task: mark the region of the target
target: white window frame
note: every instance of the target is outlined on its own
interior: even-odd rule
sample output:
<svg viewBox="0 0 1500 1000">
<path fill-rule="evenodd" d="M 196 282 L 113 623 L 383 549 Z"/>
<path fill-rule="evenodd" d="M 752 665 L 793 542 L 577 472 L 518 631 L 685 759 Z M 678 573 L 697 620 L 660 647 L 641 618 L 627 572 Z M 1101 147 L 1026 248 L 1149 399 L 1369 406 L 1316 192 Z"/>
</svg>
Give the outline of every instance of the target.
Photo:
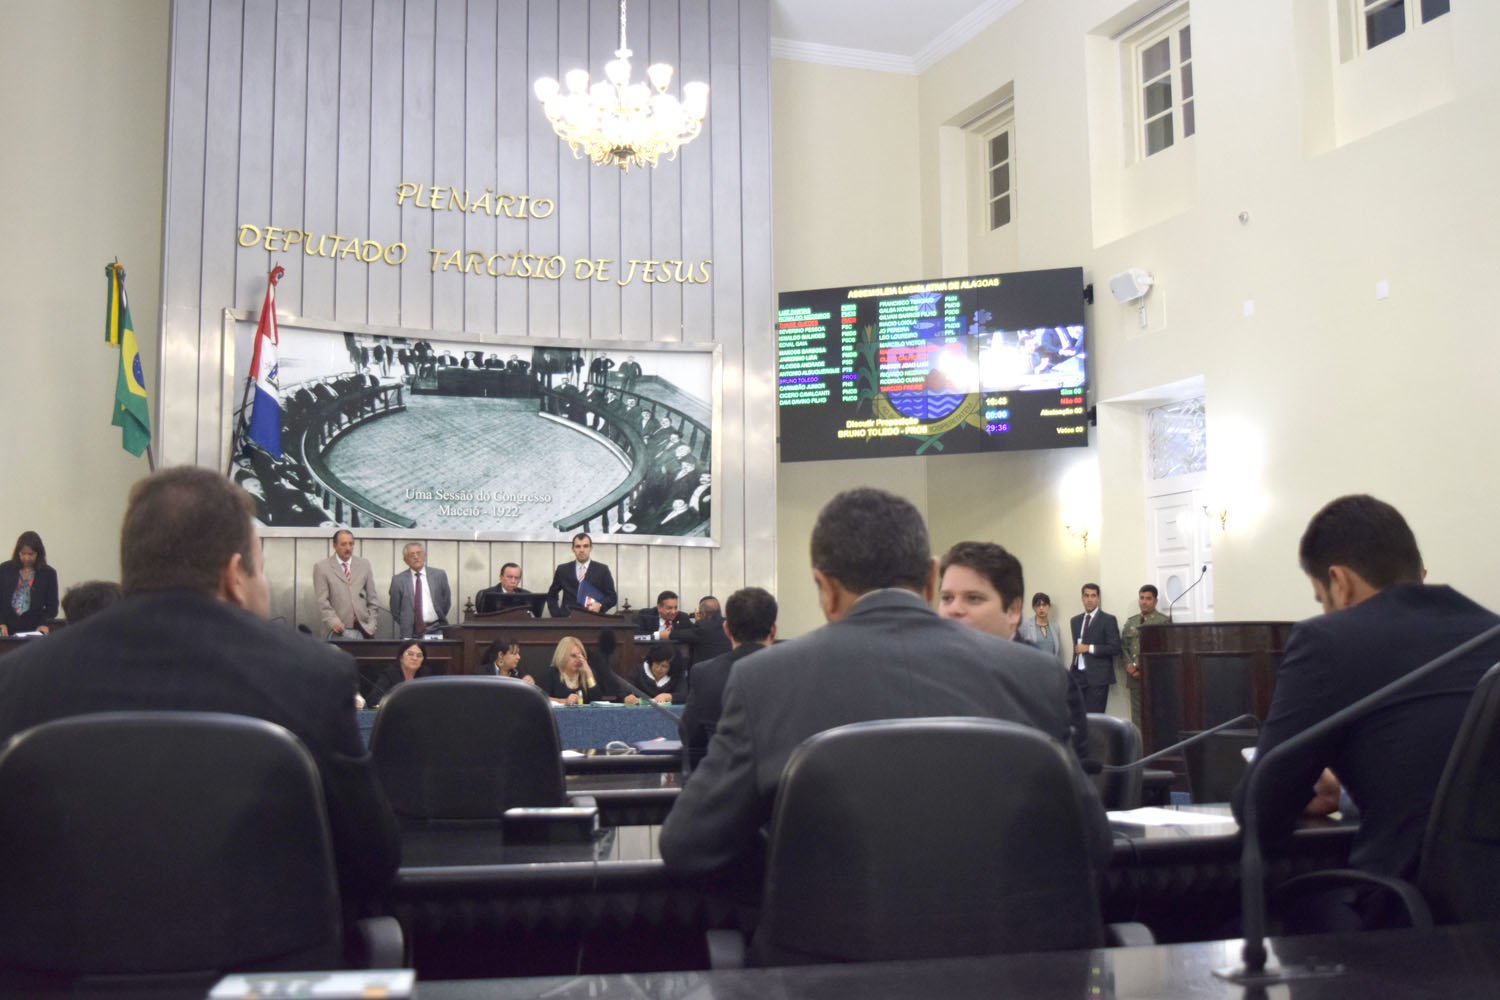
<svg viewBox="0 0 1500 1000">
<path fill-rule="evenodd" d="M 982 146 L 981 158 L 983 222 L 981 232 L 992 233 L 1016 222 L 1016 139 L 1013 102 L 1007 101 L 991 112 L 974 127 L 974 132 Z M 1002 162 L 1007 168 L 1007 187 L 1000 195 L 993 194 L 992 175 Z M 992 141 L 1003 134 L 1007 139 L 1007 158 L 999 163 L 991 159 Z M 1003 198 L 1008 200 L 1009 215 L 1005 222 L 997 226 L 993 224 L 994 204 Z"/>
<path fill-rule="evenodd" d="M 1451 0 L 1448 9 L 1424 19 L 1422 15 L 1422 0 L 1346 0 L 1348 13 L 1355 32 L 1358 53 L 1362 54 L 1385 43 L 1378 43 L 1374 46 L 1369 45 L 1367 16 L 1399 3 L 1404 6 L 1405 24 L 1403 30 L 1385 41 L 1392 41 L 1411 34 L 1425 24 L 1451 13 Z"/>
<path fill-rule="evenodd" d="M 1128 118 L 1132 126 L 1135 162 L 1144 162 L 1148 157 L 1180 145 L 1196 135 L 1196 84 L 1189 96 L 1184 96 L 1184 68 L 1191 80 L 1194 59 L 1190 50 L 1187 60 L 1181 58 L 1181 30 L 1191 28 L 1190 8 L 1188 4 L 1182 4 L 1158 16 L 1124 42 L 1124 52 L 1129 61 L 1131 86 L 1127 99 L 1130 103 Z M 1167 73 L 1147 79 L 1142 68 L 1142 57 L 1145 51 L 1163 41 L 1167 41 L 1170 50 Z M 1172 90 L 1172 101 L 1163 111 L 1148 117 L 1146 107 L 1146 86 L 1163 78 L 1167 79 Z M 1172 141 L 1156 150 L 1149 150 L 1147 125 L 1165 118 L 1172 122 Z M 1192 132 L 1184 134 L 1185 109 L 1190 105 L 1193 122 Z"/>
</svg>

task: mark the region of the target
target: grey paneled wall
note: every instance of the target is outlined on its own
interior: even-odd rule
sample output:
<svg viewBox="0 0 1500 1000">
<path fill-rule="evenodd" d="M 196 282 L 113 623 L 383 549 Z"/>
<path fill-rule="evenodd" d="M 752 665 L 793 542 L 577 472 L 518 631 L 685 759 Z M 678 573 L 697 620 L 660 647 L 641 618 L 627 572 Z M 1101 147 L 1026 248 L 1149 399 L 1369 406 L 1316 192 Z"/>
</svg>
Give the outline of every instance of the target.
<svg viewBox="0 0 1500 1000">
<path fill-rule="evenodd" d="M 224 308 L 258 310 L 270 267 L 285 266 L 277 301 L 282 315 L 464 335 L 484 341 L 517 336 L 617 342 L 717 342 L 723 346 L 722 413 L 715 494 L 718 549 L 600 543 L 596 557 L 613 565 L 621 594 L 638 606 L 669 587 L 689 598 L 775 582 L 774 358 L 771 247 L 768 0 L 632 0 L 628 35 L 638 79 L 652 60 L 674 64 L 678 80 L 705 79 L 712 89 L 705 133 L 672 162 L 627 174 L 576 159 L 553 134 L 530 90 L 533 79 L 584 66 L 597 79 L 617 44 L 616 0 L 178 0 L 174 5 L 169 105 L 161 350 L 161 449 L 166 462 L 224 467 L 221 320 Z M 432 269 L 431 247 L 578 258 L 712 260 L 712 280 L 695 284 L 498 278 Z M 466 596 L 491 583 L 505 560 L 522 562 L 527 587 L 544 589 L 555 564 L 570 558 L 566 538 L 554 543 L 431 542 L 429 561 L 448 570 L 457 594 Z M 307 625 L 317 620 L 310 587 L 311 564 L 330 550 L 322 533 L 265 541 L 274 613 Z M 238 246 L 242 223 L 408 245 L 402 266 Z M 407 181 L 552 199 L 556 210 L 543 220 L 397 206 L 396 184 Z M 401 567 L 398 545 L 388 539 L 361 541 L 379 579 Z"/>
</svg>

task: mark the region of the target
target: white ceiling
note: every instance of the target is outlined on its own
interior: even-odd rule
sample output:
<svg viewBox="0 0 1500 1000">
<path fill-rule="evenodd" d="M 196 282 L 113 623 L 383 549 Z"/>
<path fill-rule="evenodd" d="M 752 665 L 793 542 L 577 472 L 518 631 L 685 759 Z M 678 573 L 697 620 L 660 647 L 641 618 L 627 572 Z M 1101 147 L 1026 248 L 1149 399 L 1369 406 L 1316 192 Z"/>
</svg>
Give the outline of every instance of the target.
<svg viewBox="0 0 1500 1000">
<path fill-rule="evenodd" d="M 1022 0 L 771 0 L 772 55 L 777 57 L 892 72 L 919 73 L 1019 4 Z"/>
</svg>

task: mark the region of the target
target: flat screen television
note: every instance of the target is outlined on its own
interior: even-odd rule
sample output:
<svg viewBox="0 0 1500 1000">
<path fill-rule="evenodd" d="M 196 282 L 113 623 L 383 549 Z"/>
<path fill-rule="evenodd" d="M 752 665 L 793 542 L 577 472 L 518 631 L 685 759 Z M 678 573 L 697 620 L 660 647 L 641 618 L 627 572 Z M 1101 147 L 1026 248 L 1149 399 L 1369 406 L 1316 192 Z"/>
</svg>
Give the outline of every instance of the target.
<svg viewBox="0 0 1500 1000">
<path fill-rule="evenodd" d="M 778 300 L 778 402 L 781 461 L 963 454 L 1087 445 L 1087 343 L 1085 333 L 1082 267 L 1073 267 L 920 282 L 784 292 Z"/>
</svg>

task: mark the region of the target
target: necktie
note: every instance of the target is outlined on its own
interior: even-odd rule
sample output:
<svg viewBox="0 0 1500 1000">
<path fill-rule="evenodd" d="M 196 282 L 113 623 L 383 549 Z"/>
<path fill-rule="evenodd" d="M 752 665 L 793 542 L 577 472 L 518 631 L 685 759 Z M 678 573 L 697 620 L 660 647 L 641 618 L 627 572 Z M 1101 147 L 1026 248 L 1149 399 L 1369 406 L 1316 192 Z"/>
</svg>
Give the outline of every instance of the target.
<svg viewBox="0 0 1500 1000">
<path fill-rule="evenodd" d="M 1085 615 L 1082 628 L 1080 634 L 1080 642 L 1082 642 L 1090 626 L 1092 617 L 1092 612 Z"/>
<path fill-rule="evenodd" d="M 347 562 L 343 562 L 342 567 L 344 576 L 347 582 L 351 580 L 351 575 L 349 565 Z"/>
<path fill-rule="evenodd" d="M 577 563 L 577 579 L 580 583 L 584 581 L 586 573 L 586 565 L 582 563 Z"/>
<path fill-rule="evenodd" d="M 425 624 L 423 614 L 423 579 L 421 573 L 413 573 L 414 585 L 413 636 L 422 636 L 425 632 Z"/>
</svg>

